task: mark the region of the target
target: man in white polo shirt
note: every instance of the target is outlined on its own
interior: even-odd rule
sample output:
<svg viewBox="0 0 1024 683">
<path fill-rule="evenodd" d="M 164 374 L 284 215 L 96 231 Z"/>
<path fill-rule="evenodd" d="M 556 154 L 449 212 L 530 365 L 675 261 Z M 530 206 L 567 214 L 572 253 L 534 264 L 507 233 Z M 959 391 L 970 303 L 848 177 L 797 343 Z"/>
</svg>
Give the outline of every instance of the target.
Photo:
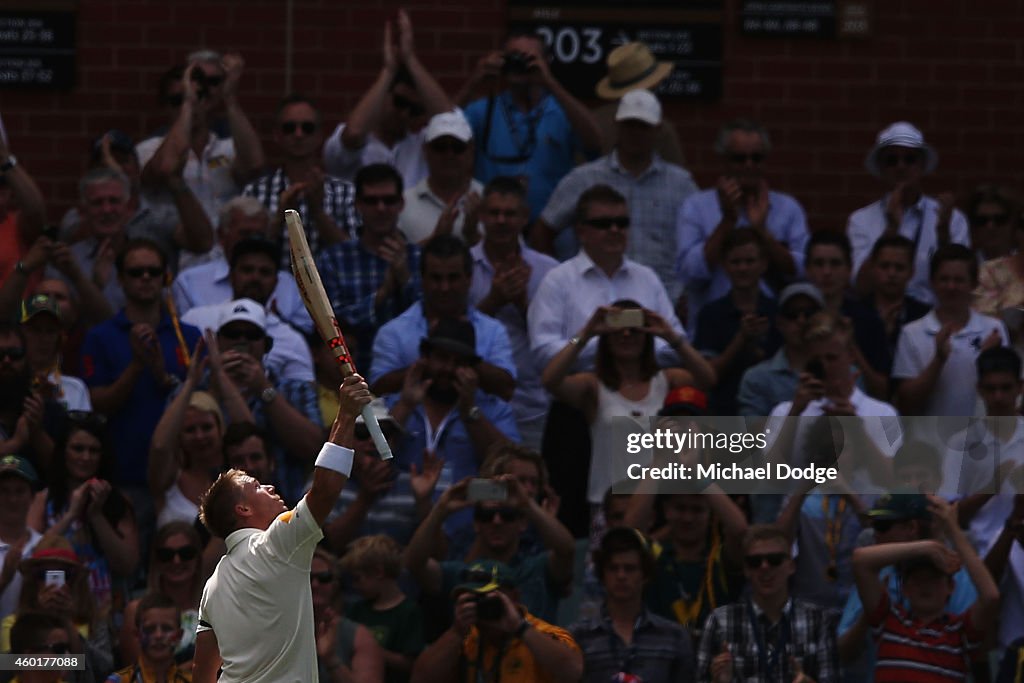
<svg viewBox="0 0 1024 683">
<path fill-rule="evenodd" d="M 892 373 L 896 388 L 897 405 L 902 415 L 973 416 L 979 413 L 974 388 L 977 382 L 976 359 L 984 349 L 1009 343 L 1005 326 L 1000 320 L 977 313 L 971 307 L 972 293 L 977 284 L 978 264 L 973 252 L 962 244 L 947 244 L 937 249 L 930 262 L 930 283 L 936 299 L 935 309 L 923 317 L 904 326 L 899 337 Z"/>
<path fill-rule="evenodd" d="M 203 497 L 199 517 L 214 535 L 224 539 L 228 549 L 205 586 L 200 605 L 193 678 L 196 683 L 212 683 L 218 680 L 218 668 L 223 668 L 219 683 L 318 683 L 316 637 L 309 575 L 313 552 L 323 535 L 321 529 L 352 469 L 355 418 L 371 399 L 367 384 L 356 374 L 345 379 L 339 391 L 339 409 L 329 438 L 316 460 L 312 486 L 295 508 L 289 511 L 272 486 L 265 486 L 237 469 L 222 474 Z"/>
</svg>

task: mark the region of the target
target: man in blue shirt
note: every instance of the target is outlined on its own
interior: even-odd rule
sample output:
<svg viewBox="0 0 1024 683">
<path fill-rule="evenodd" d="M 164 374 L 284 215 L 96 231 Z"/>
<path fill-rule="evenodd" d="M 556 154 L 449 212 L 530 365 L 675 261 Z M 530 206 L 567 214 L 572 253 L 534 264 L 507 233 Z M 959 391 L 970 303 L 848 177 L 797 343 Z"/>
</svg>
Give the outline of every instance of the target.
<svg viewBox="0 0 1024 683">
<path fill-rule="evenodd" d="M 599 127 L 589 110 L 562 87 L 550 72 L 542 43 L 537 34 L 511 36 L 506 42 L 504 52 L 492 52 L 480 60 L 477 68 L 456 99 L 464 107 L 476 141 L 476 178 L 485 184 L 497 176 L 517 176 L 528 180 L 528 195 L 531 220 L 535 219 L 546 204 L 557 182 L 574 167 L 578 152 L 593 158 L 600 153 L 602 138 Z M 495 86 L 491 95 L 471 102 L 471 96 L 484 84 Z"/>
<path fill-rule="evenodd" d="M 734 229 L 749 228 L 758 232 L 765 243 L 768 268 L 764 281 L 767 294 L 798 278 L 802 270 L 805 244 L 809 236 L 805 213 L 793 196 L 770 190 L 764 172 L 764 163 L 772 148 L 766 129 L 754 122 L 740 119 L 728 123 L 720 130 L 716 148 L 723 161 L 723 173 L 715 187 L 692 195 L 681 206 L 677 220 L 677 272 L 688 294 L 688 329 L 692 330 L 701 307 L 707 302 L 725 295 L 730 285 L 721 265 L 721 246 L 725 236 Z"/>
<path fill-rule="evenodd" d="M 162 291 L 166 270 L 165 257 L 156 244 L 147 240 L 131 240 L 115 261 L 119 281 L 127 303 L 113 318 L 92 328 L 86 335 L 82 349 L 83 378 L 89 387 L 94 411 L 107 415 L 117 466 L 115 484 L 121 485 L 131 497 L 138 518 L 145 521 L 147 509 L 152 514 L 152 501 L 146 484 L 150 438 L 163 412 L 168 397 L 184 378 L 190 353 L 201 335 L 197 328 L 176 322 L 162 306 Z"/>
</svg>

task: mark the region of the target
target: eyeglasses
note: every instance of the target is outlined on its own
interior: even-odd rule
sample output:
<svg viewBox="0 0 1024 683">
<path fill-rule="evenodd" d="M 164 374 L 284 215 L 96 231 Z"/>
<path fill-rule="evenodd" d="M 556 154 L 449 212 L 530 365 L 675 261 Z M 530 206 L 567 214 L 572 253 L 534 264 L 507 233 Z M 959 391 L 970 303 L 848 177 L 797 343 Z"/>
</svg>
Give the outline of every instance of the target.
<svg viewBox="0 0 1024 683">
<path fill-rule="evenodd" d="M 225 77 L 221 75 L 211 76 L 207 75 L 204 80 L 205 84 L 211 87 L 216 87 L 220 85 L 225 81 Z"/>
<path fill-rule="evenodd" d="M 285 121 L 281 123 L 280 129 L 284 135 L 291 135 L 300 129 L 306 135 L 310 135 L 314 133 L 316 129 L 316 123 L 312 121 Z"/>
<path fill-rule="evenodd" d="M 603 217 L 588 219 L 583 222 L 587 225 L 601 231 L 616 227 L 626 231 L 630 226 L 630 216 L 624 216 Z"/>
<path fill-rule="evenodd" d="M 748 163 L 748 162 L 757 165 L 763 162 L 765 158 L 765 154 L 760 152 L 746 154 L 740 153 L 732 153 L 728 154 L 728 160 L 735 164 L 742 165 Z"/>
<path fill-rule="evenodd" d="M 159 562 L 166 563 L 172 562 L 175 557 L 179 557 L 182 562 L 186 562 L 195 559 L 198 555 L 199 551 L 195 546 L 187 545 L 176 548 L 164 547 L 156 548 L 156 557 Z"/>
<path fill-rule="evenodd" d="M 311 573 L 310 576 L 312 581 L 323 584 L 328 584 L 333 583 L 334 579 L 333 573 L 329 571 L 323 571 L 325 572 Z"/>
<path fill-rule="evenodd" d="M 883 156 L 881 161 L 883 166 L 892 168 L 902 164 L 906 166 L 911 166 L 917 164 L 921 159 L 921 155 L 916 152 L 907 152 L 901 153 L 893 152 Z"/>
<path fill-rule="evenodd" d="M 818 308 L 797 308 L 793 309 L 783 309 L 780 313 L 782 317 L 788 320 L 808 319 L 818 312 Z"/>
<path fill-rule="evenodd" d="M 975 215 L 972 220 L 973 225 L 982 226 L 991 224 L 999 226 L 1005 225 L 1009 220 L 1009 215 L 1005 213 L 998 213 L 1000 214 Z"/>
<path fill-rule="evenodd" d="M 407 111 L 410 116 L 419 116 L 425 113 L 425 108 L 420 104 L 402 96 L 397 94 L 394 94 L 392 99 L 393 105 L 397 109 Z"/>
<path fill-rule="evenodd" d="M 371 206 L 378 206 L 382 204 L 387 207 L 392 207 L 398 204 L 402 200 L 401 195 L 397 194 L 379 195 L 365 195 L 361 194 L 357 196 L 358 201 Z"/>
<path fill-rule="evenodd" d="M 33 652 L 40 653 L 48 653 L 56 655 L 62 655 L 70 653 L 70 642 L 57 642 L 50 644 L 42 644 L 32 649 Z"/>
<path fill-rule="evenodd" d="M 458 140 L 452 139 L 450 140 L 436 140 L 428 144 L 429 148 L 434 152 L 438 154 L 443 154 L 448 153 L 458 155 L 465 153 L 468 148 L 468 144 Z"/>
<path fill-rule="evenodd" d="M 20 360 L 25 357 L 26 350 L 22 347 L 5 347 L 0 349 L 0 360 L 5 358 L 14 361 Z"/>
<path fill-rule="evenodd" d="M 164 98 L 165 104 L 170 107 L 180 107 L 184 102 L 184 96 L 181 92 L 176 94 L 169 95 Z"/>
<path fill-rule="evenodd" d="M 877 533 L 885 533 L 891 530 L 895 524 L 897 520 L 874 520 L 872 523 L 873 530 Z"/>
<path fill-rule="evenodd" d="M 241 328 L 229 328 L 218 330 L 218 335 L 229 341 L 233 341 L 243 339 L 253 342 L 259 341 L 265 339 L 266 335 L 262 330 Z"/>
<path fill-rule="evenodd" d="M 124 268 L 124 274 L 130 277 L 138 279 L 144 276 L 148 276 L 152 278 L 161 278 L 165 272 L 163 267 L 154 267 L 140 267 Z"/>
<path fill-rule="evenodd" d="M 477 507 L 474 511 L 474 520 L 483 523 L 492 523 L 499 514 L 504 522 L 514 522 L 521 518 L 523 514 L 520 509 L 509 507 L 503 507 L 491 508 Z"/>
<path fill-rule="evenodd" d="M 764 554 L 753 554 L 745 556 L 744 561 L 747 568 L 752 569 L 759 569 L 766 561 L 769 567 L 779 567 L 789 556 L 784 553 L 768 553 Z"/>
</svg>

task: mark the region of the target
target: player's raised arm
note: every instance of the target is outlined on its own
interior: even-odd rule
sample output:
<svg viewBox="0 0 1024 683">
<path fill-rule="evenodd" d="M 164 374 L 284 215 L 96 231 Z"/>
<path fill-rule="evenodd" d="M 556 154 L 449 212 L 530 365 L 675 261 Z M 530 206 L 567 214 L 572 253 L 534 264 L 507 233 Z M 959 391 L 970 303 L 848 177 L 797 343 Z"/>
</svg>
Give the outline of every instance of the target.
<svg viewBox="0 0 1024 683">
<path fill-rule="evenodd" d="M 312 485 L 306 496 L 307 506 L 318 525 L 322 525 L 333 507 L 350 474 L 353 456 L 352 446 L 354 442 L 354 425 L 356 417 L 360 415 L 363 406 L 369 404 L 372 398 L 367 385 L 360 375 L 354 374 L 344 379 L 339 391 L 339 409 L 331 430 L 329 442 L 325 444 L 316 460 Z"/>
</svg>

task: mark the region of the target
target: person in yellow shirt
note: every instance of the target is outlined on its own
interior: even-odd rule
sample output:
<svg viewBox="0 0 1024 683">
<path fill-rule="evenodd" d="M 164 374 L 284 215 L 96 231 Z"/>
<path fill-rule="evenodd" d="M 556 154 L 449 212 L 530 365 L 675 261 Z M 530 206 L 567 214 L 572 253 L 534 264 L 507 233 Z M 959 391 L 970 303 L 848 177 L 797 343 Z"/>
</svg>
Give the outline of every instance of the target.
<svg viewBox="0 0 1024 683">
<path fill-rule="evenodd" d="M 579 680 L 583 672 L 582 652 L 568 632 L 533 616 L 516 602 L 518 595 L 512 570 L 502 563 L 492 562 L 489 570 L 474 563 L 465 581 L 454 589 L 455 604 L 453 625 L 420 655 L 413 668 L 410 683 L 426 683 L 442 680 L 446 681 L 500 683 L 549 683 Z"/>
<path fill-rule="evenodd" d="M 106 679 L 106 683 L 191 683 L 191 673 L 181 669 L 175 664 L 175 651 L 182 636 L 180 610 L 172 599 L 158 593 L 149 593 L 140 600 L 136 613 L 136 624 L 141 652 L 136 662 L 112 674 Z M 185 668 L 191 669 L 190 661 Z"/>
</svg>

